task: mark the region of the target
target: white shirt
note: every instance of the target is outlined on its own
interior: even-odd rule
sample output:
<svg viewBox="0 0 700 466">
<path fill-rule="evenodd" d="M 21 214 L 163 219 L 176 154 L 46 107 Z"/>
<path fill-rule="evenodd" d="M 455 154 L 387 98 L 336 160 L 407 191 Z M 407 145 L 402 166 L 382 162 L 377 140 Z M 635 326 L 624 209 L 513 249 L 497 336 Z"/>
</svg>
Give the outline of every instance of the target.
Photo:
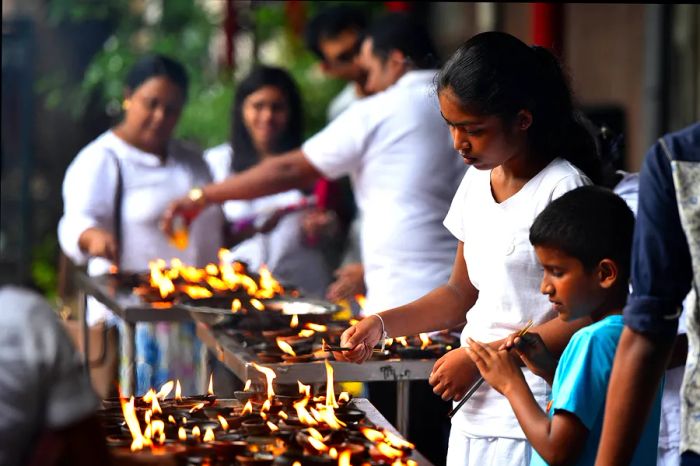
<svg viewBox="0 0 700 466">
<path fill-rule="evenodd" d="M 246 262 L 252 269 L 257 270 L 264 264 L 268 267 L 275 277 L 282 282 L 293 285 L 310 295 L 321 297 L 325 295 L 325 291 L 330 282 L 331 274 L 320 249 L 312 247 L 304 243 L 301 225 L 304 211 L 296 211 L 284 215 L 274 229 L 267 233 L 259 233 L 231 248 L 230 259 Z M 222 206 L 228 221 L 238 221 L 250 218 L 265 219 L 279 209 L 295 205 L 304 200 L 304 194 L 298 190 L 290 190 L 285 192 L 250 200 L 228 201 Z M 225 143 L 205 151 L 205 158 L 210 167 L 215 182 L 219 182 L 235 173 L 232 169 L 233 153 L 230 144 Z"/>
<path fill-rule="evenodd" d="M 54 313 L 39 295 L 19 288 L 7 286 L 0 289 L 0 308 L 2 312 L 0 323 L 0 432 L 0 464 L 7 466 L 27 464 L 29 454 L 33 453 L 38 435 L 45 429 L 58 430 L 79 422 L 94 414 L 98 408 L 99 401 L 84 373 L 78 353 Z"/>
<path fill-rule="evenodd" d="M 438 102 L 433 81 L 435 70 L 408 72 L 387 90 L 356 102 L 301 147 L 307 159 L 327 178 L 335 179 L 345 175 L 350 175 L 357 204 L 362 216 L 361 247 L 367 290 L 366 312 L 374 312 L 401 305 L 418 298 L 447 281 L 454 259 L 457 244 L 441 223 L 449 207 L 450 201 L 466 168 L 454 150 L 448 128 L 440 116 Z"/>
<path fill-rule="evenodd" d="M 553 200 L 572 189 L 590 183 L 587 177 L 569 162 L 561 159 L 555 159 L 516 193 L 499 204 L 493 198 L 490 181 L 491 172 L 473 169 L 467 172 L 458 190 L 444 224 L 464 245 L 464 254 L 470 281 L 479 292 L 476 303 L 466 314 L 467 323 L 462 332 L 461 343 L 465 346 L 467 337 L 484 342 L 499 340 L 520 329 L 532 318 L 535 326 L 556 317 L 546 296 L 539 292 L 543 272 L 529 239 L 529 230 L 536 216 Z M 452 425 L 466 434 L 476 436 L 525 438 L 506 398 L 484 384 L 453 418 Z M 543 380 L 524 369 L 525 376 L 537 401 L 544 407 L 549 389 Z"/>
<path fill-rule="evenodd" d="M 332 121 L 354 103 L 362 98 L 362 97 L 357 94 L 355 82 L 349 82 L 338 95 L 335 96 L 331 101 L 329 105 L 327 114 L 328 121 Z"/>
<path fill-rule="evenodd" d="M 171 201 L 187 194 L 190 189 L 211 182 L 211 176 L 201 154 L 178 141 L 171 141 L 165 162 L 155 155 L 140 150 L 123 141 L 110 130 L 104 133 L 81 150 L 68 168 L 63 183 L 64 214 L 59 223 L 58 231 L 60 244 L 64 252 L 75 262 L 80 264 L 88 262 L 88 274 L 95 275 L 106 273 L 111 263 L 103 258 L 89 258 L 78 246 L 78 238 L 88 228 L 97 227 L 114 232 L 114 204 L 117 185 L 117 157 L 122 176 L 122 189 L 120 267 L 123 271 L 147 272 L 149 260 L 179 258 L 186 264 L 201 267 L 211 262 L 217 262 L 217 252 L 222 243 L 223 216 L 219 207 L 209 206 L 189 227 L 189 245 L 183 251 L 174 247 L 158 226 L 163 212 Z M 110 312 L 91 301 L 89 322 L 112 317 Z"/>
</svg>

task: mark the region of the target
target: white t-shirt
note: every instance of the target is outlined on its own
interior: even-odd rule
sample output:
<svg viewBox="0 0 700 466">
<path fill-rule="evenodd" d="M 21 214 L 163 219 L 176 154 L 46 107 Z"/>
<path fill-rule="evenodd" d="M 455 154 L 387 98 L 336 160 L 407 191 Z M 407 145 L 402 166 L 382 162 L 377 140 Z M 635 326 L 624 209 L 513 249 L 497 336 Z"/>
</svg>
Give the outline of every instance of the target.
<svg viewBox="0 0 700 466">
<path fill-rule="evenodd" d="M 563 159 L 555 159 L 508 200 L 498 203 L 493 199 L 490 181 L 490 171 L 472 169 L 467 172 L 458 190 L 444 224 L 456 238 L 464 243 L 464 255 L 470 280 L 479 292 L 476 303 L 466 314 L 467 323 L 462 332 L 461 343 L 465 346 L 467 337 L 484 342 L 499 340 L 520 329 L 531 319 L 537 325 L 556 317 L 546 296 L 539 293 L 543 272 L 529 239 L 529 230 L 535 218 L 552 200 L 577 187 L 590 183 L 587 177 L 574 166 Z M 452 419 L 452 426 L 470 436 L 525 438 L 507 399 L 491 388 L 488 384 L 484 384 Z M 524 369 L 525 377 L 537 401 L 544 407 L 549 389 L 545 381 Z"/>
<path fill-rule="evenodd" d="M 2 312 L 0 323 L 0 422 L 0 465 L 13 466 L 27 463 L 40 433 L 46 429 L 62 429 L 81 421 L 94 414 L 99 406 L 99 402 L 82 367 L 80 358 L 56 316 L 39 295 L 16 287 L 6 286 L 0 289 L 0 308 Z"/>
<path fill-rule="evenodd" d="M 278 280 L 298 287 L 308 295 L 322 297 L 331 279 L 330 271 L 320 249 L 306 245 L 303 240 L 303 232 L 301 227 L 304 211 L 296 211 L 284 215 L 274 229 L 267 233 L 259 233 L 233 247 L 229 256 L 233 260 L 245 261 L 253 270 L 258 270 L 264 263 Z M 305 199 L 303 193 L 297 189 L 249 200 L 226 201 L 223 206 L 227 220 L 232 221 L 270 216 L 276 210 L 297 204 Z M 219 182 L 235 173 L 232 169 L 233 153 L 230 144 L 225 143 L 205 151 L 205 158 L 210 167 L 215 182 Z"/>
<path fill-rule="evenodd" d="M 353 82 L 349 82 L 338 95 L 333 98 L 329 105 L 327 114 L 328 121 L 331 121 L 341 114 L 354 103 L 363 97 L 357 95 L 356 88 L 356 84 Z"/>
<path fill-rule="evenodd" d="M 350 175 L 357 204 L 362 216 L 361 247 L 367 290 L 366 312 L 375 312 L 407 303 L 422 296 L 449 279 L 457 244 L 441 223 L 466 167 L 453 148 L 449 131 L 441 117 L 433 81 L 435 70 L 408 72 L 386 90 L 356 102 L 321 131 L 306 142 L 302 148 L 307 159 L 327 178 L 336 179 L 344 175 Z"/>
<path fill-rule="evenodd" d="M 110 130 L 104 133 L 81 150 L 68 168 L 63 183 L 64 214 L 59 223 L 58 232 L 61 248 L 73 261 L 80 264 L 88 262 L 88 274 L 95 275 L 106 273 L 111 265 L 105 258 L 89 258 L 78 246 L 78 238 L 88 228 L 99 227 L 109 231 L 114 231 L 114 204 L 117 185 L 117 167 L 114 157 L 118 158 L 122 177 L 122 191 L 120 265 L 122 271 L 147 272 L 149 260 L 179 258 L 185 263 L 201 267 L 211 262 L 217 262 L 217 253 L 222 244 L 223 214 L 218 206 L 210 206 L 191 224 L 189 231 L 189 243 L 186 249 L 181 250 L 172 245 L 159 227 L 160 218 L 170 202 L 187 194 L 190 189 L 211 182 L 211 175 L 201 153 L 173 139 L 168 148 L 168 155 L 163 164 L 158 156 L 140 150 L 122 140 Z M 89 302 L 89 321 L 93 323 L 98 320 L 112 318 L 111 313 L 94 301 Z"/>
</svg>

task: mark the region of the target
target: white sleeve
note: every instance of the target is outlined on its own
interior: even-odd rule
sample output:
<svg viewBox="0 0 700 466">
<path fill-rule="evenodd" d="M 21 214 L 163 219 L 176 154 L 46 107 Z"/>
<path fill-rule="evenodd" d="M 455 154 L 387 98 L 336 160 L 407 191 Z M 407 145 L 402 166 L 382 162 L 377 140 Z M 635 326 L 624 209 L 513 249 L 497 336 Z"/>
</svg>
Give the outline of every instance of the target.
<svg viewBox="0 0 700 466">
<path fill-rule="evenodd" d="M 463 178 L 454 196 L 449 210 L 443 222 L 444 226 L 449 230 L 452 235 L 460 241 L 464 242 L 465 237 L 464 224 L 464 213 L 466 202 L 466 197 L 468 189 L 470 174 L 472 169 L 468 169 Z"/>
<path fill-rule="evenodd" d="M 302 150 L 309 162 L 328 179 L 336 179 L 348 174 L 357 169 L 360 165 L 370 137 L 372 124 L 367 99 L 354 104 L 331 122 L 317 134 L 313 136 L 302 145 Z"/>
<path fill-rule="evenodd" d="M 59 223 L 58 230 L 58 236 L 60 245 L 65 254 L 75 262 L 81 264 L 86 262 L 89 257 L 79 248 L 78 241 L 80 236 L 87 228 L 98 227 L 111 231 L 114 217 L 114 203 L 116 191 L 117 167 L 113 155 L 108 153 L 105 147 L 88 147 L 79 153 L 66 172 L 63 184 L 64 213 Z"/>
<path fill-rule="evenodd" d="M 591 185 L 592 183 L 588 177 L 582 174 L 570 174 L 558 181 L 555 185 L 552 191 L 550 202 L 556 199 L 566 193 L 574 189 L 582 186 Z"/>
</svg>

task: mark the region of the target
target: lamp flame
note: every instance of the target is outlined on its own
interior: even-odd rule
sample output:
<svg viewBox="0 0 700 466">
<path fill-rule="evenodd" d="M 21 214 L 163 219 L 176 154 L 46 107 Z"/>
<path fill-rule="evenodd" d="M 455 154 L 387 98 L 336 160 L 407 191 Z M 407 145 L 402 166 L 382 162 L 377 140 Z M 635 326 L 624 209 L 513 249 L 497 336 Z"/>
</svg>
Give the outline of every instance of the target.
<svg viewBox="0 0 700 466">
<path fill-rule="evenodd" d="M 276 340 L 278 347 L 285 353 L 292 356 L 296 357 L 296 354 L 293 349 L 291 345 L 290 345 L 279 337 L 277 337 Z"/>
<path fill-rule="evenodd" d="M 192 430 L 192 437 L 197 441 L 199 441 L 200 435 L 200 430 L 198 426 L 194 426 Z"/>
<path fill-rule="evenodd" d="M 339 394 L 338 399 L 339 403 L 341 401 L 345 403 L 349 402 L 350 400 L 350 396 L 348 392 L 347 392 L 344 391 Z"/>
<path fill-rule="evenodd" d="M 325 332 L 327 331 L 327 327 L 328 326 L 319 324 L 311 323 L 307 323 L 303 326 L 307 329 L 313 330 L 317 332 Z"/>
<path fill-rule="evenodd" d="M 333 375 L 334 371 L 328 360 L 324 360 L 326 368 L 327 376 L 326 399 L 326 406 L 330 408 L 338 408 L 338 405 L 336 401 L 334 392 L 333 381 Z"/>
<path fill-rule="evenodd" d="M 247 414 L 251 414 L 253 411 L 252 404 L 250 400 L 248 400 L 244 406 L 244 407 L 241 413 L 243 415 Z"/>
<path fill-rule="evenodd" d="M 265 308 L 264 304 L 262 302 L 255 298 L 251 298 L 250 300 L 250 304 L 259 311 L 263 311 Z"/>
<path fill-rule="evenodd" d="M 422 350 L 428 347 L 432 342 L 426 333 L 421 333 L 420 332 L 419 337 L 422 343 L 421 346 L 421 350 Z"/>
<path fill-rule="evenodd" d="M 245 391 L 249 391 L 251 386 L 251 379 L 247 379 L 245 383 L 245 385 L 243 390 Z"/>
<path fill-rule="evenodd" d="M 349 450 L 343 450 L 345 451 L 341 452 L 338 458 L 338 466 L 351 466 L 350 460 L 351 458 L 351 451 Z"/>
<path fill-rule="evenodd" d="M 298 336 L 303 338 L 307 338 L 313 336 L 316 332 L 312 330 L 307 329 L 303 329 L 299 331 Z"/>
<path fill-rule="evenodd" d="M 192 413 L 203 408 L 205 404 L 205 403 L 202 402 L 195 405 L 188 411 L 191 413 Z"/>
<path fill-rule="evenodd" d="M 221 425 L 223 430 L 226 431 L 229 429 L 229 425 L 225 418 L 219 414 L 217 417 Z"/>
<path fill-rule="evenodd" d="M 299 325 L 299 321 L 298 314 L 293 314 L 290 322 L 290 326 L 291 328 L 295 328 Z"/>
<path fill-rule="evenodd" d="M 167 381 L 166 383 L 162 385 L 158 393 L 157 392 L 157 397 L 161 399 L 162 400 L 166 398 L 170 393 L 172 390 L 174 386 L 174 382 L 172 381 Z"/>
<path fill-rule="evenodd" d="M 202 440 L 204 441 L 202 442 L 212 442 L 215 440 L 215 436 L 213 431 L 211 427 L 210 427 L 206 429 L 205 434 Z"/>
<path fill-rule="evenodd" d="M 279 430 L 279 427 L 273 423 L 269 421 L 267 421 L 267 425 L 273 433 L 274 432 Z"/>
<path fill-rule="evenodd" d="M 179 380 L 180 379 L 176 380 L 175 397 L 176 402 L 178 402 L 182 401 L 181 392 L 181 386 Z"/>
<path fill-rule="evenodd" d="M 233 313 L 236 313 L 241 309 L 242 305 L 240 299 L 236 298 L 232 300 L 231 309 Z"/>
<path fill-rule="evenodd" d="M 209 382 L 207 394 L 214 396 L 213 385 L 213 373 L 211 373 Z"/>
<path fill-rule="evenodd" d="M 267 395 L 268 399 L 272 399 L 275 394 L 272 385 L 272 380 L 277 376 L 271 368 L 263 367 L 253 362 L 249 363 L 257 370 L 265 375 L 266 379 L 267 389 Z"/>
<path fill-rule="evenodd" d="M 366 299 L 364 295 L 358 294 L 354 296 L 355 300 L 358 304 L 363 311 L 365 308 L 366 303 Z"/>
<path fill-rule="evenodd" d="M 188 440 L 187 439 L 186 431 L 185 431 L 184 427 L 179 427 L 178 432 L 178 436 L 179 440 L 184 441 Z"/>
</svg>

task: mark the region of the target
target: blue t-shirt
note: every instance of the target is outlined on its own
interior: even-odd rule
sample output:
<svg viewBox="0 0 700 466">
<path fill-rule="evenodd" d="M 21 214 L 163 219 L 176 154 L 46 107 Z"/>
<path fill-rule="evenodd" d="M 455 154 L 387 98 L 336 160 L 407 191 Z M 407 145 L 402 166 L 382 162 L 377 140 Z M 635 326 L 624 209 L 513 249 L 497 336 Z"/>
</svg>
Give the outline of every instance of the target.
<svg viewBox="0 0 700 466">
<path fill-rule="evenodd" d="M 558 363 L 552 386 L 551 405 L 548 414 L 550 418 L 560 409 L 573 414 L 585 425 L 589 432 L 582 453 L 575 465 L 594 465 L 601 434 L 605 407 L 606 396 L 617 345 L 623 328 L 623 315 L 610 315 L 598 322 L 584 328 L 575 333 L 566 347 Z M 656 461 L 660 413 L 661 389 L 660 389 L 631 464 L 636 466 L 655 465 Z M 532 466 L 538 466 L 547 464 L 533 448 Z"/>
</svg>

